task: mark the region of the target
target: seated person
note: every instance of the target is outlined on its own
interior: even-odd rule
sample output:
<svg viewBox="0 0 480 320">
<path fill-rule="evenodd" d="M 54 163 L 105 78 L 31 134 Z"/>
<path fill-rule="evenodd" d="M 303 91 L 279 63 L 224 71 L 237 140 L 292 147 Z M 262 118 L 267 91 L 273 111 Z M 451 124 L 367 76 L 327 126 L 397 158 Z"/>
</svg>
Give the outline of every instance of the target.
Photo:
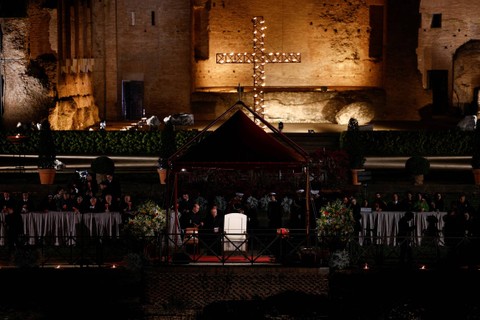
<svg viewBox="0 0 480 320">
<path fill-rule="evenodd" d="M 119 206 L 119 210 L 122 216 L 122 221 L 125 223 L 131 218 L 134 216 L 135 212 L 135 207 L 132 198 L 130 194 L 125 194 L 121 200 L 121 202 Z"/>
<path fill-rule="evenodd" d="M 85 213 L 97 213 L 105 211 L 103 209 L 103 208 L 98 200 L 98 198 L 94 196 L 93 196 L 89 199 L 89 203 L 86 209 Z"/>
<path fill-rule="evenodd" d="M 387 204 L 383 198 L 382 194 L 379 192 L 377 192 L 372 202 L 372 210 L 375 211 L 386 211 L 387 207 Z"/>
<path fill-rule="evenodd" d="M 200 211 L 200 207 L 199 203 L 194 203 L 192 210 L 189 216 L 189 220 L 187 228 L 188 227 L 190 227 L 203 228 L 204 224 L 204 217 L 202 213 Z"/>
<path fill-rule="evenodd" d="M 421 192 L 418 192 L 416 196 L 416 200 L 414 201 L 413 210 L 413 211 L 420 212 L 426 212 L 430 211 L 430 207 L 427 201 L 427 200 Z"/>
<path fill-rule="evenodd" d="M 30 194 L 27 192 L 23 192 L 22 194 L 22 198 L 18 203 L 18 207 L 19 207 L 18 211 L 21 213 L 25 213 L 33 211 L 35 211 L 34 202 L 30 197 Z"/>
<path fill-rule="evenodd" d="M 48 194 L 41 202 L 39 206 L 39 210 L 44 212 L 53 211 L 57 211 L 57 206 L 56 201 L 53 194 Z"/>
<path fill-rule="evenodd" d="M 223 215 L 219 213 L 216 205 L 213 205 L 210 210 L 210 212 L 207 216 L 205 220 L 204 231 L 204 239 L 212 251 L 216 254 L 220 254 L 221 244 L 221 239 L 220 235 L 221 235 L 223 231 L 224 223 Z"/>
<path fill-rule="evenodd" d="M 57 207 L 59 211 L 63 211 L 65 212 L 69 211 L 73 211 L 73 201 L 69 192 L 65 192 L 62 194 L 62 198 L 57 201 Z"/>
<path fill-rule="evenodd" d="M 117 204 L 112 195 L 113 194 L 107 193 L 105 196 L 105 197 L 102 202 L 102 203 L 104 210 L 102 211 L 107 212 L 118 212 L 119 210 L 118 204 Z"/>
<path fill-rule="evenodd" d="M 74 202 L 72 205 L 72 210 L 76 213 L 84 213 L 88 204 L 84 197 L 80 195 L 77 195 Z"/>
<path fill-rule="evenodd" d="M 405 211 L 404 203 L 401 201 L 398 193 L 393 193 L 391 197 L 391 199 L 387 204 L 387 211 Z"/>
<path fill-rule="evenodd" d="M 2 213 L 6 213 L 8 214 L 11 210 L 9 209 L 14 209 L 17 207 L 15 199 L 12 197 L 9 191 L 4 191 L 2 197 L 0 197 L 0 205 Z"/>
</svg>

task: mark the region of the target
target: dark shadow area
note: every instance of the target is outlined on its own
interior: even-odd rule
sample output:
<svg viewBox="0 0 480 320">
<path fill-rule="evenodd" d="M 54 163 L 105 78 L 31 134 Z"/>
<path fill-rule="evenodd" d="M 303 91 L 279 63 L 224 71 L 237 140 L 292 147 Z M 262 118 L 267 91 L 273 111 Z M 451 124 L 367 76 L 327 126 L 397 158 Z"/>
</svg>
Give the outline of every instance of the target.
<svg viewBox="0 0 480 320">
<path fill-rule="evenodd" d="M 44 269 L 29 268 L 4 270 L 0 271 L 0 280 L 2 287 L 0 294 L 0 318 L 7 319 L 47 319 L 51 320 L 62 319 L 141 319 L 140 302 L 142 287 L 137 277 L 132 276 L 129 271 L 117 269 Z"/>
<path fill-rule="evenodd" d="M 297 291 L 287 291 L 264 299 L 260 298 L 249 301 L 221 301 L 213 303 L 205 307 L 203 311 L 197 318 L 198 320 L 217 319 L 273 319 L 277 317 L 283 319 L 325 319 L 329 317 L 330 310 L 328 297 L 309 294 Z"/>
</svg>

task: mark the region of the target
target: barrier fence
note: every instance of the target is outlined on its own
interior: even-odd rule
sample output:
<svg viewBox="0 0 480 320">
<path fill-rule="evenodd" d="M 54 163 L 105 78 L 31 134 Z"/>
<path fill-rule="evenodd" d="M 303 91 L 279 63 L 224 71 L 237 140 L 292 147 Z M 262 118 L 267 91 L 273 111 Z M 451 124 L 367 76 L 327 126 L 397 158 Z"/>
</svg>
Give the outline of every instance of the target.
<svg viewBox="0 0 480 320">
<path fill-rule="evenodd" d="M 476 237 L 437 237 L 413 236 L 406 238 L 392 237 L 386 241 L 379 242 L 373 241 L 369 242 L 355 239 L 343 248 L 333 248 L 313 234 L 307 239 L 304 229 L 286 230 L 286 233 L 275 230 L 250 230 L 241 241 L 231 239 L 232 235 L 203 232 L 189 236 L 182 233 L 161 233 L 156 236 L 139 240 L 119 231 L 120 234 L 79 232 L 68 235 L 56 234 L 36 235 L 20 234 L 14 243 L 4 236 L 0 236 L 0 266 L 54 266 L 59 265 L 116 267 L 121 265 L 128 267 L 136 258 L 138 264 L 151 266 L 167 264 L 218 264 L 279 265 L 297 267 L 329 267 L 333 252 L 344 249 L 348 254 L 348 267 L 356 268 L 371 267 L 389 267 L 401 264 L 438 266 L 443 265 L 473 265 L 480 264 L 480 239 Z M 405 254 L 405 258 L 402 262 L 402 250 Z"/>
</svg>

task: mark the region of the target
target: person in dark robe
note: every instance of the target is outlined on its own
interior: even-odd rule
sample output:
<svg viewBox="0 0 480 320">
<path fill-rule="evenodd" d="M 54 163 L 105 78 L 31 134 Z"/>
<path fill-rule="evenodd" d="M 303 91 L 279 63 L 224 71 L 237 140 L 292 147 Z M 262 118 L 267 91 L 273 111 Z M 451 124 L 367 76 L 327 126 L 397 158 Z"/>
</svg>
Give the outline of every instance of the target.
<svg viewBox="0 0 480 320">
<path fill-rule="evenodd" d="M 398 223 L 398 231 L 397 238 L 400 245 L 400 262 L 402 265 L 407 264 L 412 262 L 412 257 L 411 238 L 413 234 L 414 227 L 411 223 L 414 217 L 414 213 L 411 211 L 407 211 L 400 219 Z"/>
<path fill-rule="evenodd" d="M 5 216 L 6 236 L 6 241 L 9 249 L 9 253 L 11 253 L 17 248 L 21 246 L 22 244 L 20 237 L 23 233 L 24 226 L 22 217 L 20 211 L 16 210 L 16 208 L 12 207 L 8 207 L 7 212 Z"/>
</svg>

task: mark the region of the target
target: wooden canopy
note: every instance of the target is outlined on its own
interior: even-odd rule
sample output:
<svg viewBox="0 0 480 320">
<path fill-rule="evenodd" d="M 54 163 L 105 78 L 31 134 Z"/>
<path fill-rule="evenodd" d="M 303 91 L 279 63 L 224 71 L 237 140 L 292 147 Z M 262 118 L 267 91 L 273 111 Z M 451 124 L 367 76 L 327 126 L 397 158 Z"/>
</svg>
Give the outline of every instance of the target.
<svg viewBox="0 0 480 320">
<path fill-rule="evenodd" d="M 186 144 L 168 159 L 171 168 L 175 173 L 186 168 L 218 168 L 251 169 L 260 168 L 264 169 L 303 168 L 308 164 L 308 153 L 249 108 L 243 102 L 239 101 Z M 243 110 L 250 112 L 253 117 L 263 124 L 267 129 L 262 128 L 253 121 Z M 207 131 L 216 123 L 225 119 L 223 124 L 207 135 Z M 272 131 L 269 134 L 266 130 Z"/>
<path fill-rule="evenodd" d="M 169 170 L 169 175 L 175 178 L 167 180 L 174 183 L 172 189 L 176 220 L 178 222 L 178 175 L 181 171 L 198 168 L 215 169 L 275 170 L 288 169 L 298 169 L 305 175 L 306 207 L 306 229 L 307 244 L 309 243 L 310 221 L 310 205 L 309 160 L 308 153 L 242 102 L 238 101 L 214 121 L 168 158 Z M 225 121 L 217 129 L 207 135 L 207 131 L 220 121 Z M 262 128 L 243 111 L 248 112 L 267 129 Z M 271 134 L 267 133 L 266 129 L 270 130 Z"/>
</svg>

